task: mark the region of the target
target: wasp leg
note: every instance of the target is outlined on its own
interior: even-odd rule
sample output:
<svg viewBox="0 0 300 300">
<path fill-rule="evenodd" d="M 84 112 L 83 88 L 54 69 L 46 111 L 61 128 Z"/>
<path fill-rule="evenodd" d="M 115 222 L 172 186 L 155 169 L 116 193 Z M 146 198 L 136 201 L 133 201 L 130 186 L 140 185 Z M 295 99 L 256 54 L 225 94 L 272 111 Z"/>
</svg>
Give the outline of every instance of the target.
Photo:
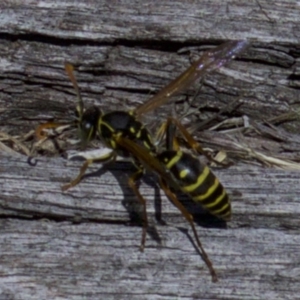
<svg viewBox="0 0 300 300">
<path fill-rule="evenodd" d="M 138 180 L 142 177 L 144 171 L 142 167 L 139 167 L 139 168 L 136 173 L 135 173 L 129 177 L 128 183 L 130 187 L 131 187 L 139 201 L 142 204 L 143 208 L 143 227 L 141 240 L 140 251 L 142 252 L 144 251 L 146 236 L 147 229 L 148 225 L 148 221 L 146 207 L 146 201 L 142 195 L 140 193 L 138 188 L 136 184 Z"/>
<path fill-rule="evenodd" d="M 207 152 L 202 148 L 200 144 L 196 141 L 182 124 L 177 119 L 170 117 L 169 117 L 166 122 L 166 130 L 173 124 L 176 126 L 183 136 L 191 148 L 192 149 L 197 153 L 205 156 L 208 160 L 224 167 L 227 167 L 231 165 L 231 163 L 223 163 L 216 160 Z M 174 145 L 177 143 L 175 142 L 172 144 Z M 175 137 L 172 138 L 175 139 Z"/>
<path fill-rule="evenodd" d="M 167 150 L 179 150 L 179 144 L 177 139 L 175 136 L 175 129 L 176 129 L 173 123 L 166 121 L 165 123 L 164 121 L 157 131 L 155 136 L 155 140 L 158 145 L 160 145 L 164 139 L 165 136 L 166 146 Z"/>
<path fill-rule="evenodd" d="M 194 236 L 198 247 L 201 251 L 202 255 L 202 257 L 208 268 L 212 277 L 212 282 L 217 282 L 218 280 L 217 275 L 214 269 L 213 265 L 205 251 L 201 243 L 199 238 L 194 224 L 193 217 L 186 209 L 178 200 L 176 196 L 169 188 L 163 180 L 164 179 L 160 178 L 160 186 L 164 191 L 166 195 L 176 207 L 177 207 L 184 217 L 189 223 L 193 231 Z"/>
<path fill-rule="evenodd" d="M 111 152 L 103 156 L 98 158 L 90 159 L 86 160 L 82 166 L 81 165 L 80 171 L 77 177 L 69 183 L 62 186 L 60 190 L 65 191 L 72 187 L 76 186 L 81 180 L 87 169 L 92 163 L 110 163 L 115 161 L 116 157 L 116 155 L 114 151 Z"/>
</svg>

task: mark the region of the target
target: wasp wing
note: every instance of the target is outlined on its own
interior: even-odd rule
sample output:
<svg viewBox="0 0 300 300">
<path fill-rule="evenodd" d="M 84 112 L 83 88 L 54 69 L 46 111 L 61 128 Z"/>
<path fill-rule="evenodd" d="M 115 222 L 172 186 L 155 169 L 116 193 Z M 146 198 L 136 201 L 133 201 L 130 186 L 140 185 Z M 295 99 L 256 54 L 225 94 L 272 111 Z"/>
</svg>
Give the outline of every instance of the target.
<svg viewBox="0 0 300 300">
<path fill-rule="evenodd" d="M 213 49 L 207 51 L 195 62 L 185 71 L 174 80 L 166 86 L 159 92 L 157 94 L 141 105 L 135 110 L 136 115 L 139 116 L 156 108 L 162 105 L 168 101 L 170 97 L 174 96 L 182 91 L 196 80 L 200 78 L 209 72 L 221 67 L 233 59 L 247 48 L 249 44 L 247 41 L 231 41 L 223 44 Z"/>
</svg>

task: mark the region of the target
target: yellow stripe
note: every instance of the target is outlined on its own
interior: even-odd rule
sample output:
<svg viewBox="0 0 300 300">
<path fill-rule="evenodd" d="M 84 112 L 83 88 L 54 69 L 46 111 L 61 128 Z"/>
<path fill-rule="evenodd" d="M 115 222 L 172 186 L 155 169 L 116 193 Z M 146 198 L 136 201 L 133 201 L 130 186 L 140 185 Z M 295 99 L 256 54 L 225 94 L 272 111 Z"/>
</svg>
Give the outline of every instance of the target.
<svg viewBox="0 0 300 300">
<path fill-rule="evenodd" d="M 231 218 L 231 210 L 229 210 L 226 214 L 222 214 L 218 216 L 224 220 L 229 221 Z"/>
<path fill-rule="evenodd" d="M 188 192 L 188 193 L 192 192 L 200 186 L 205 181 L 207 177 L 210 173 L 210 171 L 208 167 L 206 165 L 201 175 L 197 178 L 197 182 L 188 186 L 183 187 L 182 189 L 184 192 Z M 197 200 L 196 197 L 195 200 Z M 200 198 L 199 200 L 201 200 Z"/>
<path fill-rule="evenodd" d="M 117 147 L 117 146 L 115 141 L 111 139 L 110 141 L 109 141 L 112 149 L 116 149 Z"/>
<path fill-rule="evenodd" d="M 147 141 L 143 141 L 144 146 L 149 150 L 151 149 L 151 145 L 149 145 Z"/>
<path fill-rule="evenodd" d="M 223 207 L 217 210 L 212 210 L 211 212 L 216 215 L 218 215 L 223 211 L 229 206 L 229 203 L 226 203 Z"/>
<path fill-rule="evenodd" d="M 91 127 L 88 134 L 87 141 L 90 141 L 93 133 L 94 128 L 91 124 Z"/>
<path fill-rule="evenodd" d="M 181 159 L 183 153 L 181 152 L 183 151 L 178 151 L 177 153 L 166 165 L 167 168 L 170 169 Z"/>
<path fill-rule="evenodd" d="M 114 128 L 109 125 L 108 123 L 102 121 L 104 120 L 100 119 L 99 120 L 98 125 L 99 129 L 101 126 L 106 126 L 113 134 L 115 132 Z"/>
<path fill-rule="evenodd" d="M 136 135 L 136 137 L 138 140 L 141 136 L 141 128 Z"/>
<path fill-rule="evenodd" d="M 97 125 L 98 131 L 101 136 L 101 127 L 103 123 L 102 121 L 102 117 L 103 116 L 99 117 Z"/>
<path fill-rule="evenodd" d="M 225 196 L 226 194 L 225 190 L 223 188 L 223 190 L 222 194 L 211 203 L 209 204 L 204 205 L 208 208 L 214 207 L 215 206 L 221 202 Z"/>
<path fill-rule="evenodd" d="M 135 128 L 134 127 L 130 127 L 130 132 L 134 134 L 135 132 Z"/>
<path fill-rule="evenodd" d="M 194 197 L 192 198 L 196 201 L 202 201 L 209 197 L 210 195 L 211 197 L 211 194 L 215 191 L 219 184 L 219 182 L 217 178 L 215 178 L 215 181 L 213 185 L 209 188 L 205 194 Z"/>
<path fill-rule="evenodd" d="M 147 133 L 147 137 L 148 139 L 151 143 L 152 145 L 152 139 L 150 135 L 148 134 L 150 133 Z"/>
</svg>

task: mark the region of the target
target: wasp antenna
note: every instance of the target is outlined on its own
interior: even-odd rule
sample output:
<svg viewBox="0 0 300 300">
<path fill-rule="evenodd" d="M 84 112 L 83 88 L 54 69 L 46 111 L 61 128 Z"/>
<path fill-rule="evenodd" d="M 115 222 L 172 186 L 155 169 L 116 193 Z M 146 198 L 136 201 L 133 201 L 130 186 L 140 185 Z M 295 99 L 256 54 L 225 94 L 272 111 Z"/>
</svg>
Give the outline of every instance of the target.
<svg viewBox="0 0 300 300">
<path fill-rule="evenodd" d="M 75 90 L 77 97 L 77 101 L 76 109 L 78 113 L 80 120 L 83 114 L 84 105 L 83 102 L 76 79 L 74 75 L 74 69 L 73 65 L 69 63 L 65 63 L 65 70 L 71 81 Z"/>
</svg>

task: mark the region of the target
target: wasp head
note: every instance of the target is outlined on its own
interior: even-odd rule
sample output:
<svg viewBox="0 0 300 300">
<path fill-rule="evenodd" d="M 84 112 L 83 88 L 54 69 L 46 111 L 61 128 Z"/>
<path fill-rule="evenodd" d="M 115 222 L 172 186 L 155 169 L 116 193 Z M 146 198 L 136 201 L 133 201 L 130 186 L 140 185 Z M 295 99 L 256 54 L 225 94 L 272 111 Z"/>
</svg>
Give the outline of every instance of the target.
<svg viewBox="0 0 300 300">
<path fill-rule="evenodd" d="M 79 121 L 79 136 L 83 144 L 84 145 L 85 145 L 90 141 L 95 138 L 97 131 L 99 120 L 101 116 L 101 112 L 98 107 L 93 106 L 84 111 Z"/>
</svg>

